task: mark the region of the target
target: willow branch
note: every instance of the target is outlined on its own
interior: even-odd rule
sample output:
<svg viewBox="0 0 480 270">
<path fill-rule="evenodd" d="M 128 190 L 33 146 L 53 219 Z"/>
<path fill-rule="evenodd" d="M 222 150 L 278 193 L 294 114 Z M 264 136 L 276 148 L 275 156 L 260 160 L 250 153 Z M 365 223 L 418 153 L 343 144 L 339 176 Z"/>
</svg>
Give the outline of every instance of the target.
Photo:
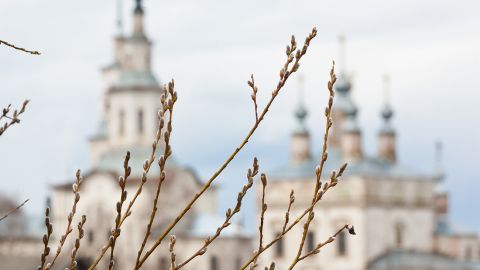
<svg viewBox="0 0 480 270">
<path fill-rule="evenodd" d="M 285 231 L 287 226 L 289 222 L 291 208 L 295 200 L 294 192 L 293 188 L 290 193 L 289 200 L 289 202 L 287 210 L 285 214 L 285 218 L 283 227 L 282 228 L 282 232 L 284 232 Z"/>
<path fill-rule="evenodd" d="M 9 121 L 7 121 L 3 124 L 0 124 L 0 136 L 10 127 L 15 124 L 17 124 L 21 121 L 19 117 L 21 115 L 25 112 L 26 107 L 29 102 L 29 100 L 25 100 L 22 105 L 21 109 L 19 110 L 14 110 L 12 116 L 8 115 L 11 109 L 11 105 L 8 105 L 7 107 L 2 110 L 2 114 L 0 114 L 0 121 L 4 118 L 9 119 Z"/>
<path fill-rule="evenodd" d="M 77 205 L 80 199 L 80 196 L 79 189 L 83 181 L 80 170 L 77 170 L 76 175 L 76 180 L 74 184 L 72 186 L 72 191 L 74 195 L 74 201 L 70 212 L 67 218 L 67 227 L 64 234 L 61 237 L 59 245 L 57 248 L 56 253 L 54 257 L 51 262 L 47 264 L 44 270 L 48 270 L 52 268 L 54 265 L 61 252 L 66 240 L 72 231 L 71 225 L 74 217 L 76 213 Z"/>
<path fill-rule="evenodd" d="M 30 199 L 26 199 L 25 201 L 13 209 L 8 212 L 3 216 L 0 218 L 0 222 L 7 218 L 10 215 L 18 210 L 26 204 L 29 200 Z"/>
<path fill-rule="evenodd" d="M 263 249 L 263 240 L 264 234 L 263 236 L 264 222 L 265 214 L 267 210 L 268 206 L 265 202 L 265 194 L 267 183 L 267 179 L 265 174 L 262 174 L 261 176 L 262 188 L 261 203 L 260 224 L 258 230 L 259 228 L 259 240 L 258 251 Z M 256 258 L 250 268 L 252 270 L 259 265 L 257 265 L 257 260 Z"/>
<path fill-rule="evenodd" d="M 84 231 L 83 226 L 85 225 L 86 221 L 86 217 L 87 216 L 83 215 L 81 220 L 78 224 L 77 227 L 78 231 L 78 235 L 75 241 L 75 244 L 71 254 L 70 268 L 65 268 L 71 270 L 75 270 L 77 265 L 76 256 L 78 251 L 80 247 L 80 242 L 81 240 L 84 236 Z"/>
<path fill-rule="evenodd" d="M 335 241 L 337 236 L 342 232 L 345 230 L 349 230 L 348 231 L 351 235 L 355 235 L 354 227 L 352 225 L 351 227 L 347 224 L 346 224 L 338 230 L 335 234 L 331 236 L 326 240 L 316 245 L 316 247 L 312 250 L 304 255 L 298 258 L 298 262 L 297 263 L 301 261 L 310 256 L 318 254 L 322 248 L 326 245 L 331 243 Z"/>
<path fill-rule="evenodd" d="M 152 207 L 150 218 L 148 222 L 146 232 L 140 248 L 137 254 L 136 264 L 135 269 L 137 269 L 141 255 L 142 255 L 148 239 L 151 234 L 151 230 L 158 208 L 158 201 L 161 190 L 162 185 L 166 178 L 165 169 L 166 163 L 172 152 L 170 143 L 170 139 L 172 131 L 172 125 L 173 109 L 175 104 L 177 100 L 177 95 L 174 89 L 174 81 L 172 80 L 168 85 L 168 94 L 169 98 L 168 102 L 164 102 L 161 114 L 162 122 L 165 116 L 168 111 L 169 116 L 167 125 L 167 129 L 163 136 L 164 138 L 165 146 L 163 155 L 159 158 L 158 164 L 160 168 L 160 173 L 159 180 Z"/>
<path fill-rule="evenodd" d="M 37 268 L 37 270 L 43 270 L 44 267 L 46 263 L 46 259 L 50 252 L 49 242 L 52 234 L 53 232 L 53 227 L 50 221 L 50 208 L 47 207 L 45 211 L 45 224 L 47 231 L 44 235 L 42 239 L 43 245 L 44 243 L 44 248 L 42 253 L 41 256 L 41 263 Z"/>
<path fill-rule="evenodd" d="M 328 105 L 325 111 L 326 124 L 321 158 L 320 164 L 316 167 L 316 181 L 314 191 L 312 197 L 312 204 L 315 202 L 318 191 L 322 188 L 321 177 L 322 173 L 325 163 L 328 158 L 328 151 L 327 153 L 329 131 L 332 125 L 332 121 L 331 116 L 334 96 L 334 92 L 333 87 L 336 81 L 336 77 L 334 71 L 334 66 L 333 64 L 330 73 L 330 80 L 328 83 L 329 98 Z M 304 227 L 300 243 L 295 257 L 288 269 L 292 270 L 298 261 L 298 260 L 301 255 L 309 229 L 310 224 L 314 218 L 314 213 L 313 208 L 309 211 L 307 220 Z"/>
<path fill-rule="evenodd" d="M 197 193 L 181 212 L 169 225 L 156 241 L 155 241 L 153 245 L 145 254 L 140 261 L 139 266 L 141 266 L 153 252 L 162 242 L 163 240 L 183 217 L 192 207 L 196 202 L 210 187 L 214 181 L 223 171 L 243 148 L 257 129 L 259 125 L 263 120 L 273 102 L 287 81 L 291 74 L 297 71 L 299 67 L 299 63 L 301 59 L 306 53 L 311 40 L 316 36 L 317 32 L 316 28 L 313 28 L 312 32 L 308 36 L 302 49 L 296 51 L 295 56 L 293 54 L 296 49 L 296 42 L 294 37 L 292 35 L 291 45 L 287 47 L 286 53 L 287 55 L 287 60 L 284 65 L 284 66 L 280 71 L 280 79 L 275 89 L 273 90 L 271 98 L 260 115 L 258 119 L 240 144 L 203 186 L 201 190 Z M 293 65 L 289 65 L 292 63 L 293 61 Z"/>
<path fill-rule="evenodd" d="M 3 44 L 16 50 L 22 51 L 33 55 L 40 55 L 41 53 L 37 51 L 30 50 L 20 47 L 17 46 L 2 40 L 0 40 L 0 45 L 2 45 Z"/>
<path fill-rule="evenodd" d="M 115 220 L 115 226 L 114 231 L 113 229 L 109 238 L 110 242 L 110 255 L 109 270 L 112 270 L 114 266 L 114 251 L 117 238 L 121 235 L 120 223 L 122 215 L 122 211 L 123 205 L 127 198 L 126 184 L 127 180 L 131 173 L 131 168 L 129 165 L 130 156 L 130 152 L 127 152 L 124 161 L 124 175 L 119 177 L 118 183 L 120 187 L 120 200 L 117 202 L 116 207 L 117 214 Z"/>
</svg>

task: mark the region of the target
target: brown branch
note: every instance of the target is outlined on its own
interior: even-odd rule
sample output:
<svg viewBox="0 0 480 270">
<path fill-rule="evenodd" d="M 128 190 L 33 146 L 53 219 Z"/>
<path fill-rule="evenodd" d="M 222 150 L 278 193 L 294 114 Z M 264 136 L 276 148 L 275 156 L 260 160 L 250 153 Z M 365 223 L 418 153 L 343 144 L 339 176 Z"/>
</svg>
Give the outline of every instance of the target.
<svg viewBox="0 0 480 270">
<path fill-rule="evenodd" d="M 140 261 L 139 267 L 140 268 L 157 247 L 161 244 L 163 240 L 183 217 L 192 207 L 196 202 L 209 188 L 214 181 L 223 171 L 248 142 L 250 138 L 254 133 L 264 118 L 276 97 L 287 81 L 291 74 L 297 71 L 299 67 L 301 58 L 306 54 L 308 47 L 312 39 L 316 36 L 317 32 L 316 28 L 313 29 L 305 41 L 305 43 L 301 50 L 300 49 L 295 52 L 296 49 L 296 42 L 294 37 L 292 35 L 291 46 L 287 46 L 287 59 L 279 74 L 280 78 L 276 87 L 272 92 L 271 98 L 260 115 L 258 119 L 240 144 L 203 186 L 201 190 L 197 193 L 181 212 L 169 225 L 156 241 L 155 241 L 153 245 L 145 254 Z"/>
<path fill-rule="evenodd" d="M 0 218 L 0 222 L 7 218 L 10 215 L 18 210 L 26 204 L 29 200 L 30 199 L 26 199 L 25 201 L 13 209 L 8 212 L 3 216 Z"/>
<path fill-rule="evenodd" d="M 41 53 L 37 51 L 30 50 L 20 47 L 14 45 L 5 41 L 1 40 L 0 41 L 0 45 L 2 45 L 3 44 L 16 50 L 22 51 L 33 55 L 40 55 Z"/>
<path fill-rule="evenodd" d="M 47 207 L 45 211 L 45 225 L 47 229 L 47 233 L 43 236 L 42 240 L 44 245 L 44 249 L 42 254 L 41 255 L 41 263 L 37 268 L 37 270 L 43 270 L 43 269 L 45 265 L 47 256 L 50 254 L 49 240 L 53 232 L 53 227 L 51 223 L 50 222 L 50 216 L 49 218 L 50 212 L 50 208 Z"/>
<path fill-rule="evenodd" d="M 298 262 L 299 262 L 310 256 L 315 255 L 319 253 L 322 247 L 335 241 L 337 236 L 343 231 L 346 230 L 352 235 L 355 235 L 354 227 L 352 225 L 351 227 L 347 224 L 342 227 L 333 235 L 323 242 L 319 243 L 315 248 L 306 254 L 300 257 L 299 256 Z"/>
<path fill-rule="evenodd" d="M 256 121 L 258 121 L 258 113 L 257 96 L 258 89 L 256 85 L 255 84 L 254 77 L 253 73 L 251 76 L 251 80 L 247 82 L 249 83 L 248 84 L 252 89 L 252 91 L 251 98 L 254 104 L 254 109 Z"/>
<path fill-rule="evenodd" d="M 174 249 L 176 242 L 176 238 L 173 234 L 170 238 L 170 242 L 169 247 L 170 255 L 171 265 L 170 269 L 173 270 L 177 268 L 176 263 L 176 255 L 174 251 Z"/>
<path fill-rule="evenodd" d="M 67 227 L 64 234 L 61 237 L 59 245 L 57 248 L 56 253 L 54 257 L 51 262 L 47 264 L 44 270 L 48 270 L 52 268 L 54 265 L 61 252 L 66 240 L 72 231 L 71 225 L 76 213 L 77 205 L 80 199 L 80 195 L 79 190 L 81 185 L 83 181 L 80 170 L 77 170 L 76 175 L 76 180 L 74 184 L 72 186 L 72 191 L 74 195 L 74 201 L 70 212 L 67 218 Z"/>
<path fill-rule="evenodd" d="M 113 229 L 109 238 L 110 242 L 110 255 L 109 270 L 112 270 L 114 266 L 114 251 L 116 243 L 117 238 L 119 237 L 121 232 L 120 227 L 120 223 L 122 215 L 122 211 L 123 205 L 127 198 L 126 184 L 127 180 L 131 173 L 131 168 L 129 165 L 130 156 L 130 152 L 127 152 L 124 161 L 124 176 L 120 176 L 118 183 L 121 189 L 120 194 L 120 200 L 117 202 L 116 207 L 117 215 L 115 221 L 115 226 L 114 231 Z"/>
<path fill-rule="evenodd" d="M 18 111 L 19 110 L 14 110 L 12 116 L 9 116 L 8 113 L 9 113 L 11 109 L 11 105 L 10 104 L 5 108 L 2 110 L 2 114 L 0 114 L 0 121 L 4 118 L 11 120 L 4 123 L 5 124 L 0 124 L 0 136 L 12 125 L 20 123 L 20 121 L 19 116 L 25 112 L 26 107 L 29 102 L 29 100 L 25 100 L 22 105 L 21 109 Z"/>
<path fill-rule="evenodd" d="M 172 131 L 172 124 L 173 110 L 175 103 L 177 100 L 177 95 L 174 89 L 174 81 L 172 80 L 168 85 L 168 95 L 165 91 L 165 96 L 169 96 L 169 100 L 163 103 L 161 114 L 161 118 L 163 122 L 167 111 L 169 115 L 167 126 L 167 129 L 163 136 L 165 144 L 164 153 L 160 158 L 158 162 L 160 169 L 159 183 L 158 183 L 156 192 L 152 207 L 150 218 L 148 222 L 146 232 L 143 241 L 139 250 L 137 253 L 137 256 L 135 269 L 137 269 L 141 255 L 142 255 L 148 239 L 151 234 L 151 230 L 158 208 L 158 201 L 161 190 L 162 185 L 166 178 L 165 171 L 166 162 L 172 153 L 170 142 L 170 139 Z"/>
<path fill-rule="evenodd" d="M 221 234 L 224 229 L 231 225 L 231 219 L 241 210 L 242 202 L 245 196 L 252 186 L 253 186 L 254 178 L 258 173 L 259 167 L 257 158 L 254 158 L 253 164 L 252 168 L 247 170 L 247 178 L 248 182 L 243 186 L 242 191 L 238 193 L 237 200 L 236 204 L 233 211 L 229 208 L 225 214 L 226 217 L 224 222 L 221 226 L 217 228 L 216 233 L 212 236 L 207 238 L 204 242 L 203 246 L 201 247 L 192 255 L 186 260 L 173 269 L 178 270 L 186 265 L 195 258 L 202 255 L 206 253 L 208 246 L 218 238 Z M 264 174 L 261 175 L 264 177 Z"/>
<path fill-rule="evenodd" d="M 71 253 L 71 259 L 70 266 L 69 270 L 75 270 L 77 265 L 76 256 L 78 251 L 80 247 L 80 242 L 81 240 L 84 236 L 84 231 L 83 226 L 85 225 L 86 221 L 86 216 L 84 215 L 82 215 L 82 219 L 81 220 L 78 224 L 77 227 L 78 231 L 78 235 L 75 241 L 75 244 L 73 249 Z"/>
<path fill-rule="evenodd" d="M 284 224 L 282 228 L 282 232 L 285 232 L 287 226 L 289 221 L 291 208 L 295 200 L 294 191 L 292 188 L 289 198 L 289 204 L 287 210 L 285 214 L 285 219 Z"/>
<path fill-rule="evenodd" d="M 321 177 L 324 165 L 328 157 L 327 146 L 328 148 L 328 138 L 330 129 L 332 125 L 332 121 L 331 116 L 334 96 L 334 92 L 333 87 L 336 81 L 336 77 L 334 71 L 334 65 L 333 63 L 330 73 L 330 80 L 328 83 L 329 99 L 327 108 L 325 110 L 326 123 L 321 160 L 319 164 L 316 169 L 316 181 L 314 191 L 312 197 L 312 204 L 314 203 L 317 197 L 318 192 L 322 188 Z M 304 227 L 300 243 L 295 257 L 288 269 L 292 270 L 298 261 L 301 255 L 309 229 L 310 224 L 314 218 L 314 212 L 313 207 L 309 212 L 307 220 Z M 332 173 L 335 174 L 335 172 Z"/>
<path fill-rule="evenodd" d="M 265 202 L 265 194 L 267 183 L 267 179 L 265 174 L 262 174 L 261 177 L 262 186 L 261 205 L 260 225 L 259 226 L 259 243 L 257 251 L 259 251 L 263 249 L 263 240 L 264 234 L 263 236 L 264 220 L 265 214 L 267 210 L 268 206 Z M 256 258 L 250 268 L 252 270 L 259 265 L 257 265 L 257 260 Z"/>
</svg>

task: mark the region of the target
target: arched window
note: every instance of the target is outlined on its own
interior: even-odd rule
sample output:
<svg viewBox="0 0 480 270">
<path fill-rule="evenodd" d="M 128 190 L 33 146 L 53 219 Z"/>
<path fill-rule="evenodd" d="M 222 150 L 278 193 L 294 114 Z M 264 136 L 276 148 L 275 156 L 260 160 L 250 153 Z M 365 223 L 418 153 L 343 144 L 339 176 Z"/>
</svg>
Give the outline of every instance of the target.
<svg viewBox="0 0 480 270">
<path fill-rule="evenodd" d="M 347 253 L 347 244 L 346 233 L 343 231 L 338 234 L 336 242 L 337 242 L 337 255 L 340 256 L 345 256 Z"/>
<path fill-rule="evenodd" d="M 125 132 L 125 114 L 124 110 L 120 110 L 119 113 L 119 129 L 118 131 L 120 136 L 123 136 Z"/>
<path fill-rule="evenodd" d="M 210 259 L 210 270 L 217 270 L 219 269 L 218 264 L 218 260 L 216 256 L 212 256 Z"/>
<path fill-rule="evenodd" d="M 169 260 L 168 262 L 167 258 L 163 257 L 160 260 L 160 270 L 168 270 L 170 269 L 169 264 Z"/>
<path fill-rule="evenodd" d="M 137 116 L 138 128 L 138 133 L 141 134 L 143 133 L 144 129 L 144 114 L 142 109 L 139 109 L 138 112 Z"/>
<path fill-rule="evenodd" d="M 403 247 L 404 243 L 404 235 L 405 227 L 403 223 L 397 223 L 395 226 L 395 244 L 397 248 L 399 248 Z"/>
<path fill-rule="evenodd" d="M 309 231 L 307 235 L 307 251 L 311 251 L 315 249 L 315 244 L 316 246 L 315 239 L 315 233 L 311 231 Z"/>
<path fill-rule="evenodd" d="M 275 256 L 280 257 L 282 257 L 284 252 L 284 238 L 281 238 L 275 245 Z M 275 236 L 276 239 L 280 234 L 281 233 L 276 233 Z"/>
</svg>

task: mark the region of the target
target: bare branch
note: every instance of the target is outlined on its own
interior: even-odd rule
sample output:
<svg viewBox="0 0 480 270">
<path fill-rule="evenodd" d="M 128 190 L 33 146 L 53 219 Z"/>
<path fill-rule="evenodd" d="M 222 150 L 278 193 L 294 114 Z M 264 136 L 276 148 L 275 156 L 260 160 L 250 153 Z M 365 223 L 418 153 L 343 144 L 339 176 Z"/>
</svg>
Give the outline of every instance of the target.
<svg viewBox="0 0 480 270">
<path fill-rule="evenodd" d="M 3 44 L 16 50 L 22 51 L 33 55 L 40 55 L 41 53 L 37 51 L 30 50 L 20 47 L 14 45 L 5 41 L 1 40 L 0 41 L 0 45 L 2 45 Z"/>
<path fill-rule="evenodd" d="M 20 120 L 19 116 L 25 112 L 26 107 L 29 102 L 29 100 L 25 100 L 22 105 L 21 109 L 18 111 L 19 110 L 14 110 L 12 115 L 10 117 L 9 113 L 11 109 L 11 105 L 10 104 L 5 108 L 2 110 L 2 114 L 0 114 L 0 119 L 1 121 L 4 117 L 5 118 L 10 120 L 2 124 L 0 122 L 0 136 L 12 125 L 20 123 L 21 120 Z"/>
<path fill-rule="evenodd" d="M 73 249 L 71 253 L 71 259 L 70 266 L 69 270 L 75 270 L 77 265 L 76 256 L 78 251 L 80 247 L 80 242 L 81 240 L 84 236 L 84 231 L 83 227 L 86 222 L 86 217 L 87 216 L 83 215 L 81 220 L 78 224 L 77 227 L 78 231 L 78 235 L 75 241 L 75 244 Z"/>
<path fill-rule="evenodd" d="M 26 204 L 29 200 L 30 199 L 26 199 L 25 201 L 13 209 L 11 210 L 3 216 L 0 218 L 0 222 L 7 218 L 10 215 L 18 210 Z"/>
<path fill-rule="evenodd" d="M 268 112 L 269 109 L 276 97 L 287 81 L 291 74 L 295 73 L 298 69 L 300 64 L 299 63 L 301 59 L 306 53 L 311 40 L 316 36 L 317 32 L 316 28 L 314 28 L 306 39 L 302 50 L 297 50 L 294 57 L 296 46 L 295 38 L 292 35 L 291 46 L 287 51 L 287 59 L 283 67 L 280 72 L 280 78 L 276 87 L 272 92 L 272 96 L 255 123 L 244 139 L 240 144 L 203 186 L 201 190 L 197 193 L 181 212 L 170 224 L 155 242 L 151 248 L 147 251 L 140 261 L 139 267 L 140 268 L 157 247 L 161 244 L 163 240 L 183 217 L 192 207 L 196 202 L 209 188 L 214 181 L 223 171 L 248 142 L 250 138 L 254 133 Z M 293 65 L 289 65 L 292 63 L 293 61 Z"/>
</svg>

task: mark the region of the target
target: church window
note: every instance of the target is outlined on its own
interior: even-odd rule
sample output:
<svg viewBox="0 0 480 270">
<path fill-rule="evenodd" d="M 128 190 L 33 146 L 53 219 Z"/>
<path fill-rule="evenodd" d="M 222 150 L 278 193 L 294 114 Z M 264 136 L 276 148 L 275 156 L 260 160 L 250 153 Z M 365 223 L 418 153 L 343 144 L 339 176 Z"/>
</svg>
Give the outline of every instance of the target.
<svg viewBox="0 0 480 270">
<path fill-rule="evenodd" d="M 210 259 L 210 270 L 216 270 L 220 269 L 218 267 L 218 258 L 216 256 L 212 256 Z"/>
<path fill-rule="evenodd" d="M 282 237 L 275 245 L 275 255 L 278 257 L 282 257 L 284 252 L 284 240 Z M 280 234 L 281 233 L 276 233 L 275 236 L 276 239 Z"/>
<path fill-rule="evenodd" d="M 337 237 L 337 247 L 336 245 L 337 251 L 337 255 L 340 256 L 345 256 L 347 252 L 347 244 L 346 233 L 343 231 L 339 233 Z"/>
<path fill-rule="evenodd" d="M 311 231 L 309 233 L 308 231 L 307 238 L 307 251 L 311 251 L 315 249 L 315 233 Z"/>
<path fill-rule="evenodd" d="M 395 244 L 397 248 L 401 248 L 404 244 L 404 236 L 405 226 L 401 223 L 397 223 L 395 226 Z"/>
<path fill-rule="evenodd" d="M 143 133 L 144 129 L 144 117 L 143 110 L 141 109 L 138 110 L 138 114 L 137 118 L 138 116 L 137 122 L 138 120 L 138 133 L 141 134 Z"/>
<path fill-rule="evenodd" d="M 125 132 L 125 114 L 124 110 L 120 110 L 119 115 L 119 129 L 118 131 L 120 136 L 123 136 Z"/>
</svg>

